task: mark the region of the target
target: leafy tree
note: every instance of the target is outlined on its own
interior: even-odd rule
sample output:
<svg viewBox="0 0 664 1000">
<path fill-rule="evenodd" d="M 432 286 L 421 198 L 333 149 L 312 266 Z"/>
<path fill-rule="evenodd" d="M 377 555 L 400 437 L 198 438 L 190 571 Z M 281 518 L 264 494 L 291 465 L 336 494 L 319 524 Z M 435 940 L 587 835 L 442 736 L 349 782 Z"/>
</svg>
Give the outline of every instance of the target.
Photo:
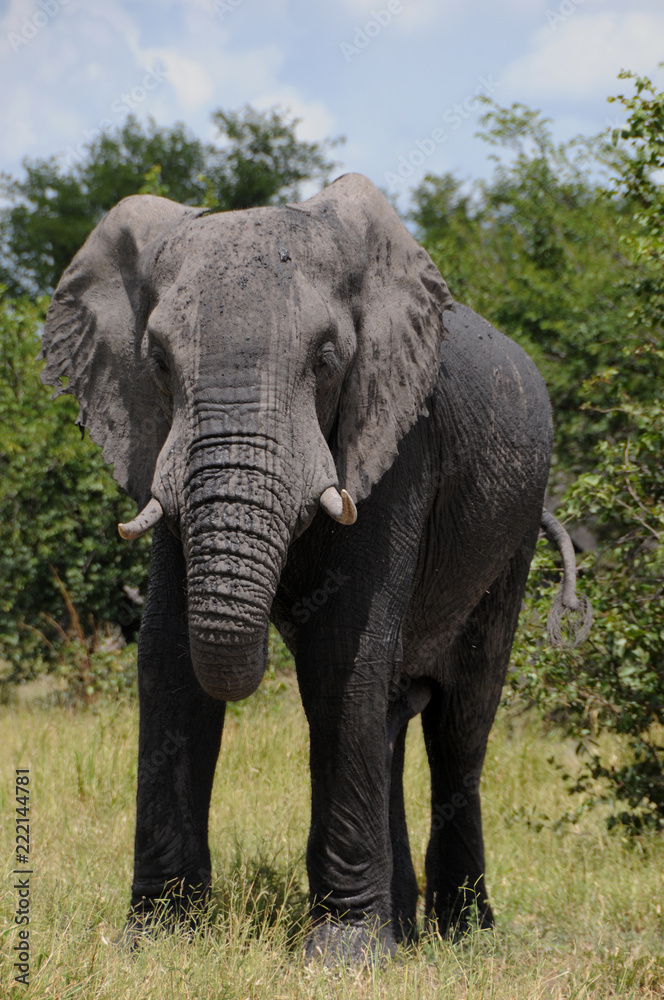
<svg viewBox="0 0 664 1000">
<path fill-rule="evenodd" d="M 238 209 L 297 200 L 302 182 L 315 180 L 324 186 L 335 164 L 327 159 L 327 149 L 339 144 L 343 138 L 322 143 L 301 141 L 296 138 L 295 130 L 298 120 L 286 121 L 280 111 L 258 112 L 247 105 L 241 112 L 216 111 L 212 118 L 225 145 L 212 157 L 208 168 L 209 188 L 212 206 L 221 209 Z"/>
<path fill-rule="evenodd" d="M 579 738 L 584 768 L 570 789 L 582 795 L 585 806 L 599 800 L 613 804 L 610 824 L 621 823 L 635 831 L 647 824 L 664 830 L 664 417 L 663 277 L 661 269 L 664 258 L 664 190 L 657 172 L 664 168 L 664 92 L 657 92 L 649 79 L 635 77 L 636 95 L 618 98 L 630 112 L 628 124 L 614 140 L 625 143 L 628 155 L 621 157 L 608 195 L 621 193 L 628 197 L 632 217 L 625 222 L 621 248 L 628 258 L 633 307 L 625 325 L 623 349 L 610 367 L 586 382 L 587 413 L 609 397 L 618 430 L 598 444 L 592 456 L 592 467 L 581 476 L 564 499 L 559 513 L 578 522 L 584 519 L 602 527 L 603 547 L 583 561 L 584 590 L 593 602 L 597 623 L 589 641 L 579 648 L 562 651 L 540 649 L 537 637 L 547 595 L 540 595 L 527 610 L 513 683 L 553 718 L 562 718 L 568 730 Z M 621 735 L 624 750 L 617 761 L 607 756 L 595 736 L 606 731 Z M 538 556 L 538 569 L 549 576 L 554 570 L 549 553 Z"/>
<path fill-rule="evenodd" d="M 1 262 L 0 279 L 12 294 L 51 292 L 69 262 L 104 213 L 123 198 L 136 192 L 164 195 L 185 204 L 205 204 L 213 210 L 229 210 L 273 203 L 297 197 L 300 184 L 308 179 L 324 182 L 335 164 L 327 159 L 327 150 L 334 142 L 311 143 L 298 140 L 295 133 L 299 121 L 276 109 L 261 114 L 248 106 L 239 112 L 216 111 L 213 116 L 222 146 L 202 143 L 181 124 L 161 129 L 151 120 L 143 126 L 132 115 L 117 129 L 103 133 L 89 144 L 86 155 L 67 163 L 55 157 L 24 162 L 25 178 L 2 177 L 0 190 L 11 204 L 0 219 Z"/>
<path fill-rule="evenodd" d="M 125 196 L 149 190 L 154 193 L 155 180 L 162 181 L 160 193 L 185 203 L 202 203 L 207 190 L 200 177 L 205 165 L 205 151 L 202 142 L 188 134 L 182 125 L 159 130 L 152 120 L 144 127 L 132 116 L 113 132 L 104 133 L 93 141 L 85 158 L 63 166 L 55 157 L 45 160 L 25 161 L 25 178 L 20 180 L 4 177 L 2 191 L 14 205 L 3 213 L 2 232 L 4 238 L 2 276 L 11 293 L 52 291 L 64 270 L 103 214 Z"/>
<path fill-rule="evenodd" d="M 619 74 L 620 79 L 634 79 L 635 93 L 631 98 L 621 95 L 609 100 L 621 102 L 631 113 L 626 128 L 613 132 L 613 141 L 618 147 L 620 140 L 628 143 L 631 155 L 621 157 L 617 162 L 618 169 L 614 189 L 629 201 L 632 211 L 633 231 L 624 234 L 623 241 L 631 259 L 638 270 L 633 282 L 641 317 L 661 335 L 664 318 L 664 190 L 659 173 L 664 166 L 664 107 L 663 92 L 657 92 L 651 80 L 626 71 Z"/>
<path fill-rule="evenodd" d="M 555 416 L 556 460 L 567 478 L 584 468 L 591 446 L 610 432 L 619 415 L 584 412 L 585 379 L 619 359 L 624 366 L 644 367 L 636 357 L 626 361 L 620 354 L 626 337 L 634 334 L 628 317 L 634 306 L 634 292 L 629 283 L 630 265 L 619 240 L 625 225 L 631 225 L 627 197 L 608 197 L 599 183 L 599 170 L 614 170 L 622 155 L 600 140 L 553 144 L 547 118 L 517 103 L 509 109 L 494 107 L 483 117 L 481 138 L 492 146 L 507 151 L 506 159 L 492 155 L 496 165 L 493 177 L 466 190 L 453 176 L 429 177 L 415 190 L 413 217 L 422 240 L 447 280 L 455 297 L 474 308 L 523 345 L 536 362 L 548 385 Z M 602 385 L 597 383 L 594 396 L 601 407 Z"/>
</svg>

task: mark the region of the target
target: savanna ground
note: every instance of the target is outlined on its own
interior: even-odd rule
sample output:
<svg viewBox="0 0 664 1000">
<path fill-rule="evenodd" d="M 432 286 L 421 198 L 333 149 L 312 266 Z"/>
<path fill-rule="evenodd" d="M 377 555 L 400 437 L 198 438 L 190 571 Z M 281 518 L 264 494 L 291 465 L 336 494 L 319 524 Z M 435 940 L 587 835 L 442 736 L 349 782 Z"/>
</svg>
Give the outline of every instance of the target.
<svg viewBox="0 0 664 1000">
<path fill-rule="evenodd" d="M 309 808 L 307 729 L 292 675 L 270 678 L 258 694 L 228 715 L 213 798 L 210 837 L 213 847 L 214 909 L 209 930 L 192 941 L 175 934 L 147 944 L 135 957 L 114 944 L 122 929 L 131 877 L 138 708 L 130 701 L 78 709 L 1 706 L 0 711 L 0 842 L 4 861 L 0 996 L 68 1000 L 267 998 L 511 998 L 664 998 L 664 930 L 662 914 L 664 842 L 654 834 L 628 840 L 618 832 L 608 833 L 599 813 L 585 815 L 579 825 L 556 832 L 536 817 L 561 815 L 569 806 L 569 797 L 548 758 L 571 764 L 574 749 L 526 715 L 511 719 L 503 712 L 493 731 L 483 782 L 488 881 L 497 920 L 496 933 L 478 932 L 457 946 L 430 937 L 383 968 L 329 971 L 304 965 L 300 955 L 306 916 L 305 850 Z M 14 776 L 16 767 L 30 767 L 32 798 L 31 828 L 32 904 L 30 929 L 31 979 L 29 987 L 13 985 L 14 909 Z M 407 761 L 407 806 L 415 866 L 422 886 L 428 824 L 428 779 L 421 727 L 411 724 Z"/>
</svg>

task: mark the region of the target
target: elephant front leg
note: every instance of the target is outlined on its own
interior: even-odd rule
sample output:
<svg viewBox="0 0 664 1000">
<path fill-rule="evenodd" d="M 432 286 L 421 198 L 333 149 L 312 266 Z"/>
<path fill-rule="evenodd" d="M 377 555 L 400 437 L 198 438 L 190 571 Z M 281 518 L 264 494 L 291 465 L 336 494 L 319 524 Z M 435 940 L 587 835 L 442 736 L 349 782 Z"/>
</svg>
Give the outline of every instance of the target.
<svg viewBox="0 0 664 1000">
<path fill-rule="evenodd" d="M 149 590 L 139 641 L 139 693 L 140 715 L 137 805 L 134 871 L 129 924 L 135 930 L 157 922 L 179 920 L 194 922 L 209 894 L 211 875 L 207 833 L 209 804 L 216 761 L 219 750 L 225 706 L 204 693 L 195 678 L 189 657 L 186 619 L 185 568 L 180 543 L 162 523 L 154 531 Z"/>
<path fill-rule="evenodd" d="M 298 649 L 298 671 L 302 696 L 310 727 L 310 752 L 312 791 L 312 820 L 307 853 L 313 927 L 306 949 L 307 957 L 321 956 L 328 961 L 365 962 L 372 953 L 393 953 L 396 944 L 392 928 L 391 874 L 392 868 L 389 823 L 389 777 L 385 764 L 387 697 L 387 671 L 384 662 L 362 662 L 360 656 L 318 657 L 310 659 Z"/>
</svg>

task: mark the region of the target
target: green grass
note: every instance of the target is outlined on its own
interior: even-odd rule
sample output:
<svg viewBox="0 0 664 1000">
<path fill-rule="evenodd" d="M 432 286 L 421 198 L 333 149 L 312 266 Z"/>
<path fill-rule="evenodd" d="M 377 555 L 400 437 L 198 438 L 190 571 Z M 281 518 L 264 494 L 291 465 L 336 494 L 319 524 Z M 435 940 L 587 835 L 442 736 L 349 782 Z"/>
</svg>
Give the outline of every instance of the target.
<svg viewBox="0 0 664 1000">
<path fill-rule="evenodd" d="M 562 833 L 527 826 L 532 816 L 561 814 L 570 802 L 548 758 L 553 754 L 563 761 L 572 750 L 553 735 L 543 735 L 533 720 L 512 725 L 500 718 L 492 737 L 483 784 L 488 884 L 497 919 L 496 933 L 478 933 L 456 946 L 433 939 L 382 968 L 331 972 L 303 964 L 299 950 L 306 911 L 305 850 L 309 809 L 307 728 L 293 685 L 271 683 L 269 693 L 252 698 L 228 717 L 213 798 L 210 837 L 213 853 L 215 907 L 209 929 L 192 941 L 175 934 L 148 944 L 134 958 L 113 943 L 122 931 L 131 876 L 135 784 L 137 712 L 132 703 L 79 710 L 0 707 L 0 847 L 4 861 L 1 910 L 0 996 L 70 1000 L 254 998 L 510 998 L 643 998 L 664 996 L 664 944 L 662 915 L 664 844 L 653 834 L 628 842 L 618 833 L 608 834 L 598 813 Z M 30 988 L 13 986 L 11 951 L 16 894 L 12 886 L 14 815 L 14 767 L 32 769 L 32 978 Z M 428 825 L 428 780 L 420 724 L 410 726 L 407 766 L 407 807 L 416 869 L 421 880 Z"/>
</svg>

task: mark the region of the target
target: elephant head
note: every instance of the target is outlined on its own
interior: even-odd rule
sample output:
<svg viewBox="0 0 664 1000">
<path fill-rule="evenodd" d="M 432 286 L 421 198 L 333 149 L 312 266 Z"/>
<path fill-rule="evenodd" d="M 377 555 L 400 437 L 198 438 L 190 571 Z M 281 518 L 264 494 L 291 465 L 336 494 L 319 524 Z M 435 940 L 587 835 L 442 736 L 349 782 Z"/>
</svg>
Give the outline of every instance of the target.
<svg viewBox="0 0 664 1000">
<path fill-rule="evenodd" d="M 444 311 L 453 303 L 440 274 L 375 187 L 360 175 L 346 175 L 303 204 L 214 214 L 148 195 L 125 198 L 99 223 L 64 274 L 53 297 L 43 334 L 44 382 L 77 398 L 80 408 L 78 422 L 102 448 L 118 482 L 145 511 L 124 532 L 139 535 L 163 515 L 172 531 L 181 536 L 187 567 L 188 621 L 193 667 L 203 688 L 214 697 L 235 700 L 255 690 L 264 672 L 268 616 L 291 540 L 307 528 L 319 505 L 339 521 L 352 523 L 355 503 L 363 500 L 393 461 L 401 439 L 423 411 L 437 375 Z"/>
</svg>

